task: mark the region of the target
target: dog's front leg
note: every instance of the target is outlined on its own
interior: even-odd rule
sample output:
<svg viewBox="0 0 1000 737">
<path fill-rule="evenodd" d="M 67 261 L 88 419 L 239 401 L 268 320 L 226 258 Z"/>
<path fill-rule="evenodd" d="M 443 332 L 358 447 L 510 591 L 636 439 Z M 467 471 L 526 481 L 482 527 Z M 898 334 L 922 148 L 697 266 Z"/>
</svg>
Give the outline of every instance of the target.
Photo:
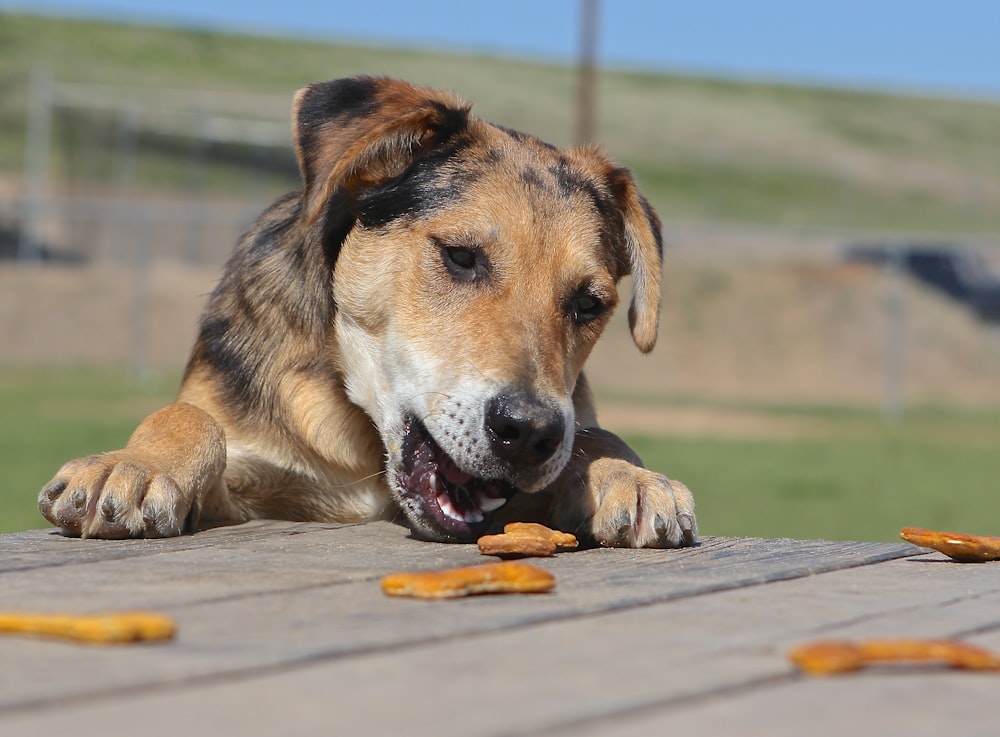
<svg viewBox="0 0 1000 737">
<path fill-rule="evenodd" d="M 644 468 L 635 453 L 616 434 L 594 427 L 577 432 L 571 461 L 551 488 L 553 494 L 552 521 L 558 528 L 580 534 L 606 546 L 667 548 L 693 545 L 697 540 L 693 495 L 684 484 Z"/>
<path fill-rule="evenodd" d="M 222 474 L 226 464 L 225 434 L 218 423 L 207 413 L 189 404 L 178 402 L 169 405 L 147 417 L 135 431 L 124 449 L 74 460 L 64 465 L 39 495 L 39 510 L 45 518 L 68 534 L 103 538 L 158 537 L 178 535 L 195 527 L 204 503 L 216 506 L 226 503 Z"/>
</svg>

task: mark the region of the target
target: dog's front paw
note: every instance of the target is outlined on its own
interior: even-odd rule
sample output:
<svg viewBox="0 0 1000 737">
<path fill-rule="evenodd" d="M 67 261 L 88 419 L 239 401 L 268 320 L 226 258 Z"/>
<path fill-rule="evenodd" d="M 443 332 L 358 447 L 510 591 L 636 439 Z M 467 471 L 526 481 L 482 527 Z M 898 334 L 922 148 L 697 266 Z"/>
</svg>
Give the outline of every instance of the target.
<svg viewBox="0 0 1000 737">
<path fill-rule="evenodd" d="M 693 545 L 697 540 L 697 525 L 695 520 L 693 495 L 684 484 L 621 459 L 613 458 L 600 458 L 590 463 L 588 484 L 595 508 L 589 522 L 591 535 L 598 544 L 614 547 L 630 547 L 669 548 Z"/>
<path fill-rule="evenodd" d="M 39 511 L 45 518 L 68 534 L 99 538 L 161 537 L 181 535 L 192 503 L 173 479 L 130 451 L 123 450 L 73 460 L 63 466 L 56 475 L 40 492 L 38 500 Z"/>
</svg>

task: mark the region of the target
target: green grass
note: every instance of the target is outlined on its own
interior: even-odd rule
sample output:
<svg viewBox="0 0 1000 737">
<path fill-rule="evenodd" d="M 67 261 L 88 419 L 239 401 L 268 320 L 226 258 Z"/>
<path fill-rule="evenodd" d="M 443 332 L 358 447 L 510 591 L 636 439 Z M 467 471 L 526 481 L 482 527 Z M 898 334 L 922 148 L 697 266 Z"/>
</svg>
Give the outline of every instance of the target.
<svg viewBox="0 0 1000 737">
<path fill-rule="evenodd" d="M 152 379 L 147 383 L 135 384 L 112 372 L 83 369 L 45 368 L 36 370 L 0 369 L 0 533 L 43 527 L 48 523 L 36 512 L 37 493 L 65 461 L 82 456 L 122 447 L 142 417 L 171 399 L 176 390 L 176 380 L 171 378 Z"/>
<path fill-rule="evenodd" d="M 816 424 L 807 439 L 741 439 L 626 436 L 648 466 L 684 481 L 695 491 L 701 531 L 708 535 L 808 538 L 888 541 L 897 539 L 900 527 L 910 525 L 993 534 L 1000 531 L 1000 413 L 931 409 L 913 411 L 898 422 L 884 422 L 875 413 L 829 408 L 782 408 L 761 411 L 791 412 Z M 825 437 L 814 437 L 816 427 L 826 427 Z"/>
<path fill-rule="evenodd" d="M 634 167 L 646 194 L 666 218 L 707 218 L 786 226 L 995 234 L 1000 223 L 1000 102 L 945 99 L 602 69 L 598 76 L 598 140 L 616 156 Z M 452 88 L 475 103 L 474 112 L 487 119 L 534 133 L 560 146 L 573 141 L 576 77 L 570 67 L 480 55 L 454 55 L 424 50 L 380 48 L 334 43 L 37 17 L 0 11 L 0 175 L 21 173 L 28 80 L 32 69 L 48 69 L 58 81 L 128 86 L 140 95 L 155 97 L 157 88 L 209 91 L 214 105 L 229 106 L 231 93 L 267 94 L 267 104 L 253 107 L 254 113 L 283 122 L 294 90 L 309 82 L 360 73 L 389 75 L 440 88 Z M 139 165 L 139 184 L 149 189 L 187 187 L 185 157 L 147 150 L 148 161 Z M 223 196 L 227 187 L 241 187 L 236 177 L 223 171 L 208 176 L 209 192 Z M 66 161 L 71 144 L 65 135 L 53 153 L 53 169 L 64 172 L 74 168 Z M 57 122 L 56 130 L 83 131 L 84 121 Z"/>
<path fill-rule="evenodd" d="M 931 408 L 912 410 L 899 422 L 885 423 L 874 412 L 845 407 L 744 405 L 740 408 L 767 414 L 790 414 L 809 423 L 809 436 L 798 439 L 745 438 L 741 439 L 625 436 L 649 466 L 684 481 L 695 491 L 702 533 L 710 535 L 874 540 L 893 541 L 902 526 L 913 525 L 1000 534 L 1000 412 Z M 6 368 L 0 371 L 0 533 L 46 526 L 34 507 L 37 492 L 65 460 L 122 446 L 138 422 L 150 412 L 173 398 L 177 376 L 164 376 L 138 385 L 108 371 L 61 368 L 31 370 Z"/>
</svg>

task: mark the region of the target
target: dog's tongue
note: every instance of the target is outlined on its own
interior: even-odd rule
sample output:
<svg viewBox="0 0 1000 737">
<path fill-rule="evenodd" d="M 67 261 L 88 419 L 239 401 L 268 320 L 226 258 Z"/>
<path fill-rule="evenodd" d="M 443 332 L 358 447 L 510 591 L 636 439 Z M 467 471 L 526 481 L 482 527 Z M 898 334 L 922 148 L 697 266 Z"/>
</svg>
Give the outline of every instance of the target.
<svg viewBox="0 0 1000 737">
<path fill-rule="evenodd" d="M 458 468 L 450 456 L 441 451 L 437 459 L 438 471 L 449 483 L 460 486 L 468 484 L 474 477 Z"/>
</svg>

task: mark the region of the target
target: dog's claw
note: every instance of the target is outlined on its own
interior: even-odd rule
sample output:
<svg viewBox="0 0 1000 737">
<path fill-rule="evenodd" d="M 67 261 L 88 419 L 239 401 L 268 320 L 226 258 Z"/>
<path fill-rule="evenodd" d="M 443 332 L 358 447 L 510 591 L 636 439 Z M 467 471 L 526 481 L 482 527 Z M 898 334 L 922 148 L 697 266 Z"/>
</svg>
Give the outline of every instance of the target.
<svg viewBox="0 0 1000 737">
<path fill-rule="evenodd" d="M 683 524 L 665 515 L 657 513 L 654 523 L 654 530 L 657 536 L 658 541 L 664 546 L 669 547 L 677 537 L 676 532 L 679 526 L 683 531 Z"/>
<path fill-rule="evenodd" d="M 612 524 L 612 525 L 617 531 L 619 537 L 623 539 L 626 538 L 633 525 L 633 520 L 629 511 L 623 510 L 617 516 Z"/>
<path fill-rule="evenodd" d="M 678 515 L 678 522 L 683 533 L 690 534 L 694 531 L 695 527 L 694 519 L 692 515 L 685 512 L 683 512 Z"/>
<path fill-rule="evenodd" d="M 43 490 L 42 495 L 45 500 L 52 502 L 59 498 L 65 490 L 67 485 L 65 482 L 57 482 L 49 485 Z"/>
<path fill-rule="evenodd" d="M 71 494 L 69 500 L 72 507 L 76 510 L 81 510 L 85 508 L 87 500 L 87 493 L 85 489 L 81 488 L 76 488 Z"/>
<path fill-rule="evenodd" d="M 102 515 L 107 522 L 115 522 L 119 515 L 120 509 L 116 500 L 112 497 L 107 497 L 102 501 L 101 508 Z"/>
</svg>

